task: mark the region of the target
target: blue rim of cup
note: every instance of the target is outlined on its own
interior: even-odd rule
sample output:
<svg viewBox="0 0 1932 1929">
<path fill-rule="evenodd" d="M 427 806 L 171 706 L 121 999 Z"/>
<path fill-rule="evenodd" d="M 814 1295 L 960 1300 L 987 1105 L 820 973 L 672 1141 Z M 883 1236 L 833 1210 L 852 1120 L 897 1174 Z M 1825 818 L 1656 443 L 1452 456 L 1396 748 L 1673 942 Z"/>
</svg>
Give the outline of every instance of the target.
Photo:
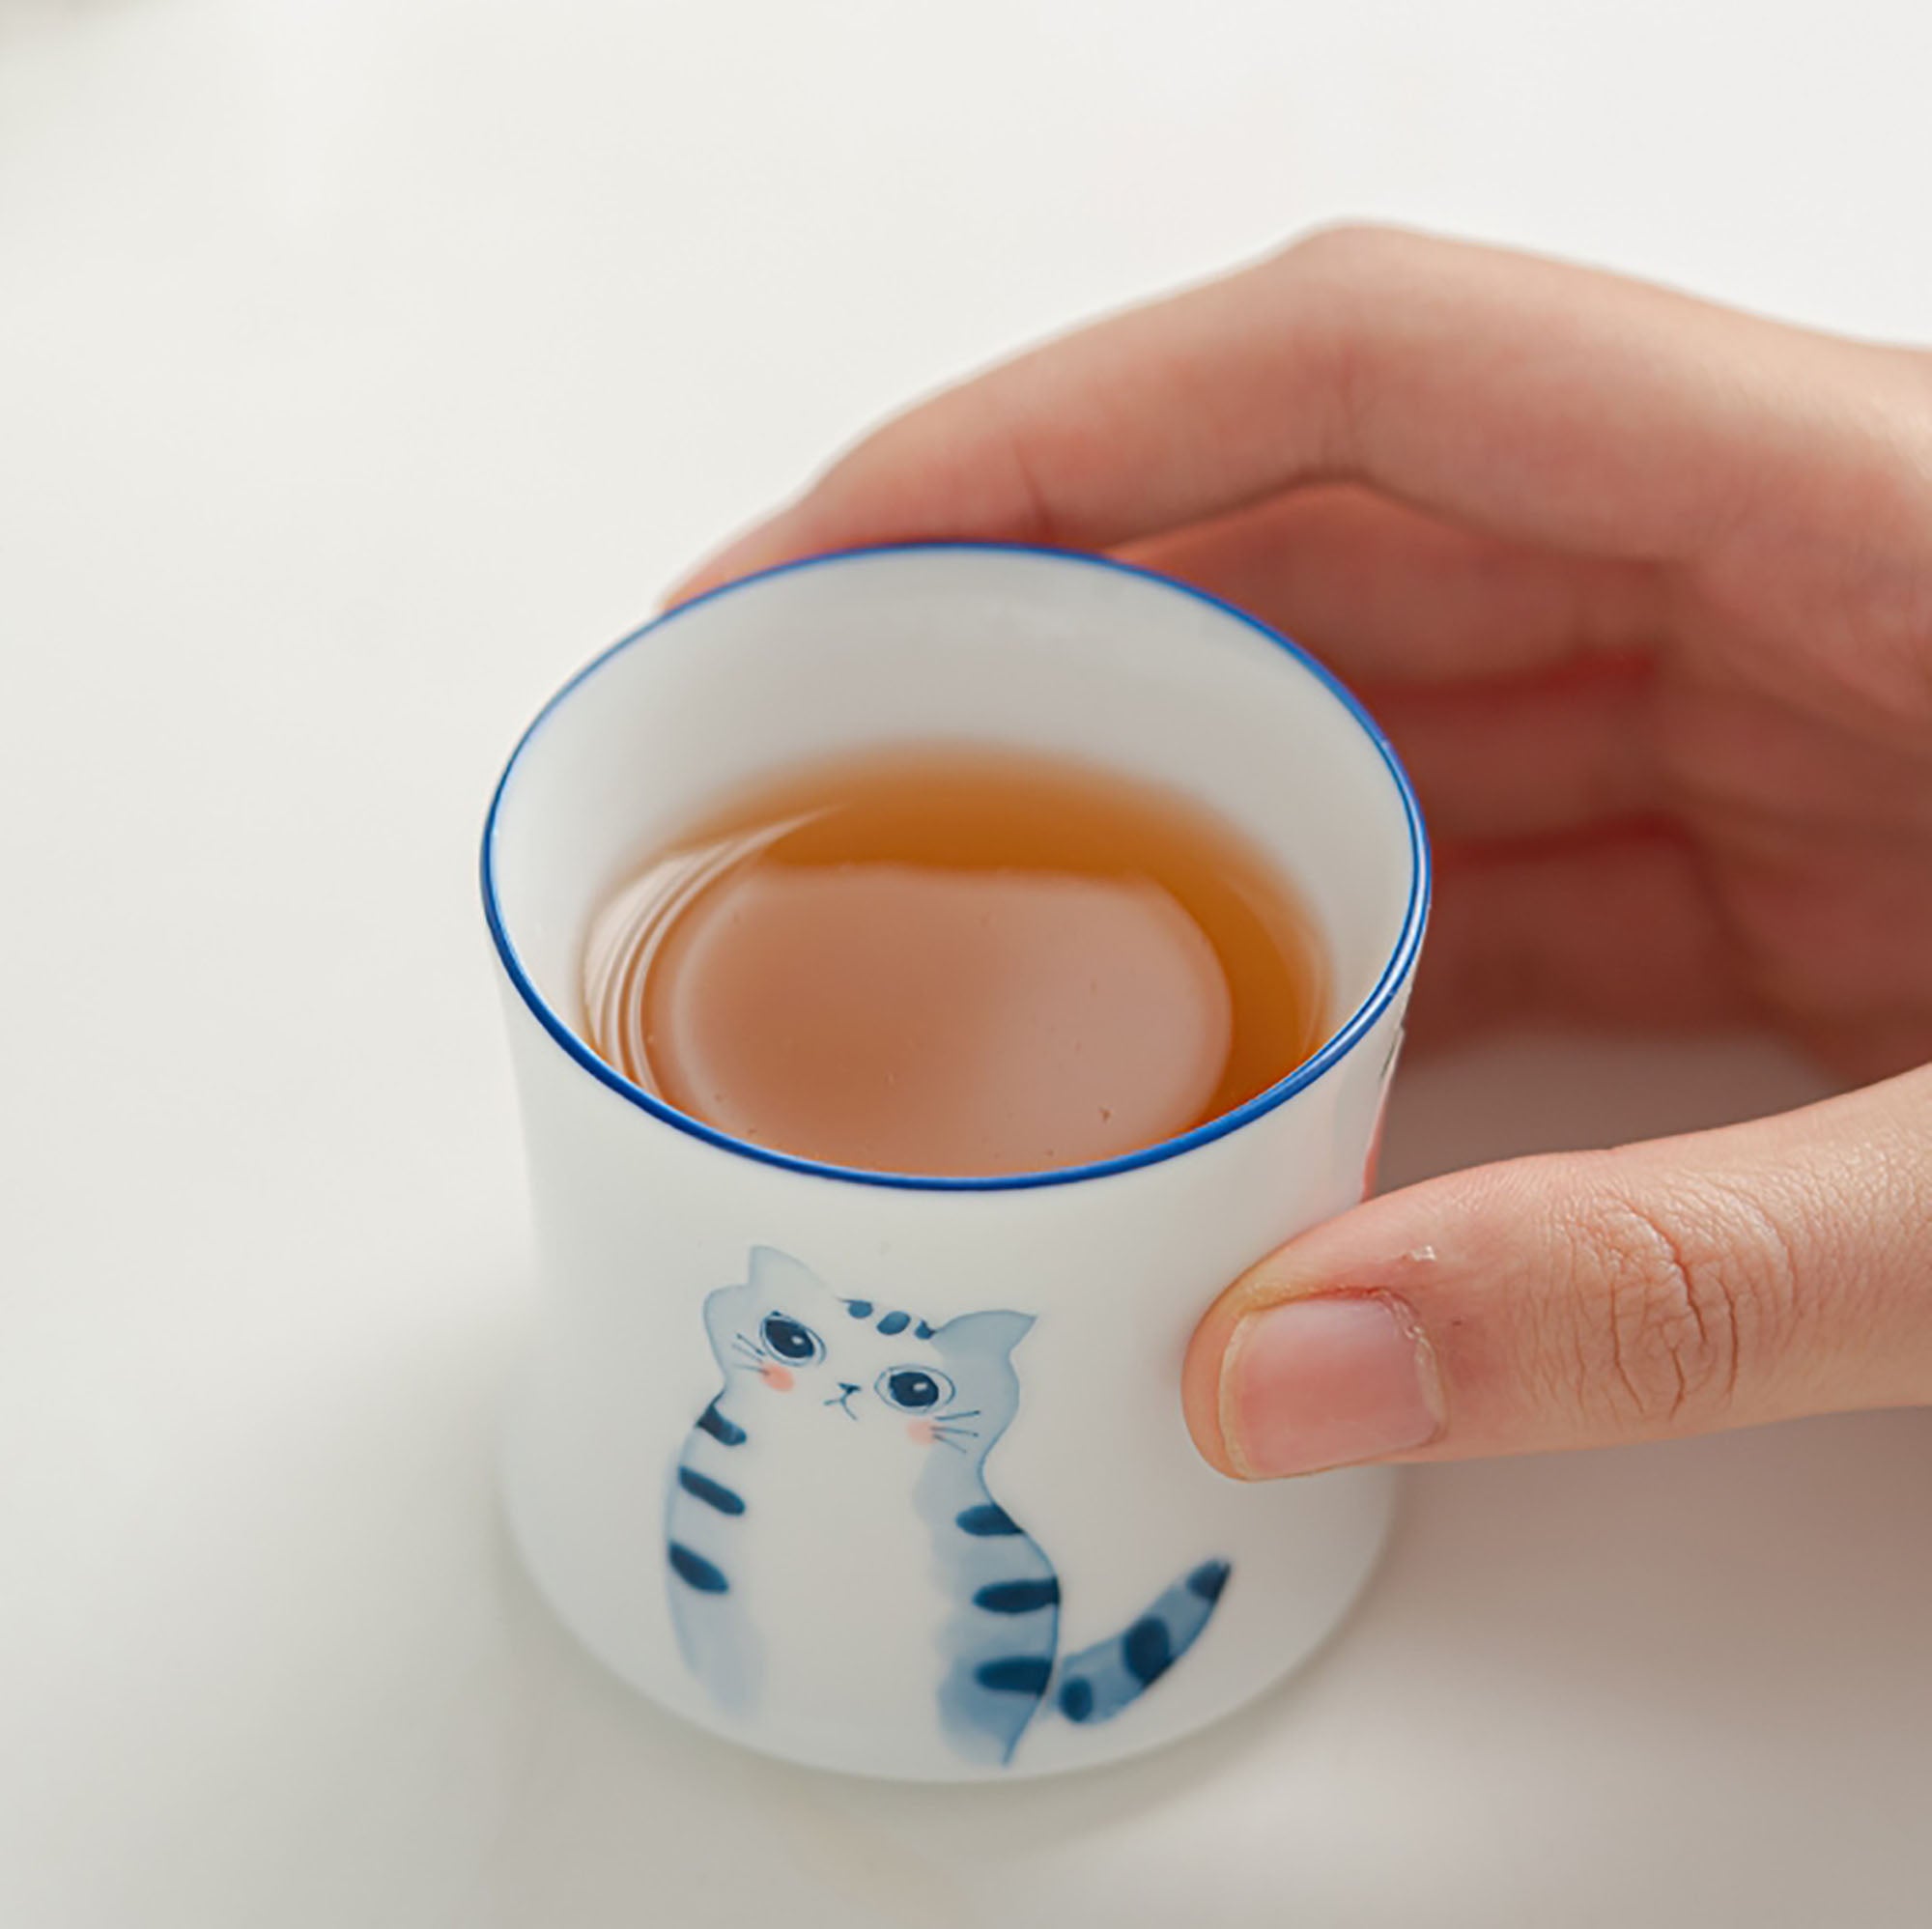
<svg viewBox="0 0 1932 1929">
<path fill-rule="evenodd" d="M 594 657 L 554 694 L 519 738 L 493 791 L 481 843 L 481 890 L 489 931 L 508 979 L 539 1025 L 585 1072 L 654 1119 L 726 1152 L 813 1177 L 907 1190 L 955 1192 L 1001 1192 L 1067 1184 L 1127 1173 L 1173 1158 L 1233 1133 L 1307 1089 L 1349 1055 L 1389 1007 L 1413 969 L 1427 922 L 1432 884 L 1431 853 L 1414 789 L 1390 743 L 1360 701 L 1323 664 L 1288 637 L 1224 599 L 1160 573 L 1107 556 L 1019 543 L 983 541 L 925 542 L 867 546 L 824 553 L 744 576 L 661 613 Z M 607 664 L 703 605 L 776 577 L 879 556 L 925 552 L 1024 554 L 1137 577 L 1212 608 L 1257 633 L 1296 662 L 1335 697 L 1378 751 L 1401 800 L 1410 850 L 1410 892 L 1396 943 L 1369 995 L 1318 1051 L 1279 1081 L 1234 1109 L 1171 1139 L 1116 1157 L 1065 1168 L 989 1177 L 927 1176 L 845 1167 L 783 1152 L 735 1137 L 671 1106 L 631 1080 L 599 1057 L 554 1011 L 526 973 L 502 919 L 495 878 L 495 838 L 505 795 L 522 756 L 553 715 Z"/>
</svg>

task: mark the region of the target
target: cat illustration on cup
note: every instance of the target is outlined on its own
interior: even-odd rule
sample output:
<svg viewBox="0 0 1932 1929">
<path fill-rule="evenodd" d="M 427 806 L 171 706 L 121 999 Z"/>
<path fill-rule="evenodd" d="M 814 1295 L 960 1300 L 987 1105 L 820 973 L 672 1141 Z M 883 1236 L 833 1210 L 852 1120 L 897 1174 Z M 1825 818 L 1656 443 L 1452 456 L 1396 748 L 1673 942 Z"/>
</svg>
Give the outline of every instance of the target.
<svg viewBox="0 0 1932 1929">
<path fill-rule="evenodd" d="M 753 1252 L 746 1281 L 712 1291 L 703 1306 L 707 1335 L 724 1383 L 697 1419 L 676 1460 L 667 1512 L 667 1574 L 673 1621 L 684 1660 L 721 1710 L 766 1720 L 823 1719 L 826 1644 L 845 1646 L 840 1691 L 865 1700 L 864 1719 L 885 1721 L 913 1737 L 935 1730 L 950 1748 L 972 1763 L 1005 1766 L 1030 1724 L 1046 1711 L 1082 1725 L 1109 1720 L 1138 1701 L 1202 1635 L 1229 1580 L 1229 1563 L 1207 1559 L 1164 1590 L 1127 1628 L 1067 1655 L 1061 1652 L 1063 1592 L 1053 1562 L 988 1489 L 985 1461 L 1019 1409 L 1020 1384 L 1011 1354 L 1034 1321 L 1012 1311 L 974 1311 L 935 1326 L 904 1310 L 837 1294 L 798 1260 L 763 1247 Z"/>
</svg>

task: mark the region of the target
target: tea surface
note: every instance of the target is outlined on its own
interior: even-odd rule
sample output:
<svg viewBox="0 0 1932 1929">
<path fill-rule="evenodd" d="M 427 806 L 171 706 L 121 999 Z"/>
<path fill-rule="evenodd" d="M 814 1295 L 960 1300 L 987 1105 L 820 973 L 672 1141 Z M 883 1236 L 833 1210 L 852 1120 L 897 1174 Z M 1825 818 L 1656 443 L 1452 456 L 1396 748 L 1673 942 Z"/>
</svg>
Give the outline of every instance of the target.
<svg viewBox="0 0 1932 1929">
<path fill-rule="evenodd" d="M 1329 1031 L 1324 952 L 1295 891 L 1269 859 L 1213 811 L 1180 794 L 1097 767 L 999 750 L 931 744 L 794 768 L 727 800 L 631 875 L 604 903 L 585 944 L 583 985 L 587 1038 L 602 1058 L 674 1106 L 742 1140 L 833 1164 L 928 1176 L 997 1176 L 1072 1166 L 1126 1153 L 1190 1130 L 1265 1090 L 1314 1052 Z"/>
</svg>

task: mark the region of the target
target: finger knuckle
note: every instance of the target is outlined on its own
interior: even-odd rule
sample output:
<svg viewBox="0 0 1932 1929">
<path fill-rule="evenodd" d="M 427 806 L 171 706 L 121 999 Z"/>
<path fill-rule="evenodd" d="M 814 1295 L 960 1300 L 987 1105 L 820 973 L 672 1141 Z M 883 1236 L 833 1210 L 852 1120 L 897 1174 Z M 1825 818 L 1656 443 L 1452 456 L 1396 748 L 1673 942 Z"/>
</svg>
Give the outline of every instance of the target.
<svg viewBox="0 0 1932 1929">
<path fill-rule="evenodd" d="M 1316 464 L 1344 471 L 1362 466 L 1375 436 L 1376 399 L 1383 384 L 1378 319 L 1391 311 L 1392 298 L 1426 271 L 1415 257 L 1427 245 L 1414 236 L 1366 223 L 1321 228 L 1297 240 L 1280 257 L 1297 362 L 1308 377 L 1306 393 L 1322 411 L 1306 424 Z"/>
<path fill-rule="evenodd" d="M 1406 259 L 1416 245 L 1416 239 L 1399 229 L 1372 222 L 1346 221 L 1319 226 L 1299 236 L 1283 252 L 1283 261 L 1303 274 L 1348 280 L 1382 271 L 1393 262 Z"/>
<path fill-rule="evenodd" d="M 1575 1393 L 1580 1406 L 1625 1430 L 1667 1432 L 1722 1424 L 1768 1344 L 1774 1325 L 1776 1256 L 1781 1245 L 1770 1225 L 1739 1223 L 1755 1215 L 1734 1199 L 1685 1189 L 1660 1197 L 1605 1186 L 1593 1195 L 1570 1226 L 1576 1283 Z"/>
</svg>

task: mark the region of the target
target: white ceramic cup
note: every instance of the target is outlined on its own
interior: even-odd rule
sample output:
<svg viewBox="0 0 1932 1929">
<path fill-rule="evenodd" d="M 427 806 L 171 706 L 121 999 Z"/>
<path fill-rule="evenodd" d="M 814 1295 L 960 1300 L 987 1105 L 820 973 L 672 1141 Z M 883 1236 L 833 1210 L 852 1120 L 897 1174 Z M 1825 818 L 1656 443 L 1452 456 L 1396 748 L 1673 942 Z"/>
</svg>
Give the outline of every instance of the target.
<svg viewBox="0 0 1932 1929">
<path fill-rule="evenodd" d="M 1168 581 L 1098 559 L 996 545 L 933 545 L 838 554 L 745 580 L 659 618 L 591 664 L 541 712 L 509 761 L 484 833 L 483 882 L 523 1106 L 543 1288 L 541 1326 L 505 1445 L 508 1514 L 530 1571 L 563 1621 L 620 1676 L 684 1717 L 767 1752 L 842 1771 L 930 1780 L 1027 1775 L 1113 1760 L 1175 1739 L 1252 1699 L 1305 1657 L 1345 1613 L 1384 1540 L 1393 1476 L 1378 1468 L 1247 1487 L 1210 1471 L 1185 1434 L 1178 1383 L 1186 1338 L 1217 1291 L 1277 1243 L 1362 1196 L 1426 916 L 1429 860 L 1414 798 L 1391 751 L 1352 697 L 1296 647 L 1235 610 Z M 732 1140 L 626 1081 L 581 1041 L 580 950 L 602 894 L 720 796 L 781 766 L 865 747 L 942 739 L 1051 752 L 1158 780 L 1213 806 L 1277 858 L 1309 900 L 1330 950 L 1334 1032 L 1317 1056 L 1239 1110 L 1152 1149 L 1082 1168 L 979 1181 L 843 1171 Z"/>
</svg>

